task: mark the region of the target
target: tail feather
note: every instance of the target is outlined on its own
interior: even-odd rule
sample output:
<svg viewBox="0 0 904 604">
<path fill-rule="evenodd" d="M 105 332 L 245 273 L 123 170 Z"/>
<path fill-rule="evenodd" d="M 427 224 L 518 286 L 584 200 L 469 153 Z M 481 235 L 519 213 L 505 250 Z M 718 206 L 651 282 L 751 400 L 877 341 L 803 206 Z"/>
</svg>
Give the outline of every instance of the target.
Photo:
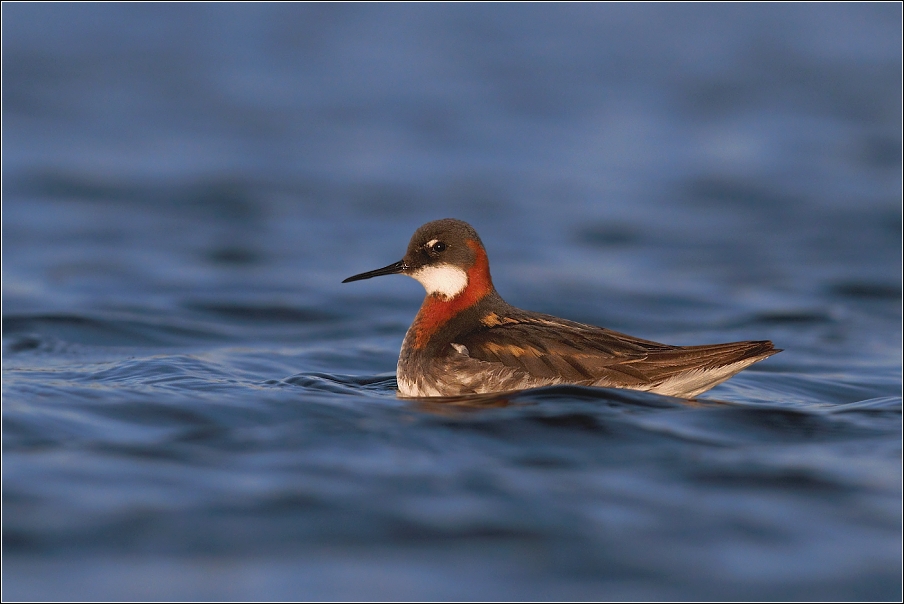
<svg viewBox="0 0 904 604">
<path fill-rule="evenodd" d="M 677 347 L 667 350 L 652 352 L 643 360 L 629 362 L 635 369 L 644 374 L 651 386 L 649 391 L 677 396 L 692 397 L 709 389 L 756 362 L 778 353 L 782 349 L 775 349 L 771 341 L 746 341 L 724 344 L 682 347 Z"/>
</svg>

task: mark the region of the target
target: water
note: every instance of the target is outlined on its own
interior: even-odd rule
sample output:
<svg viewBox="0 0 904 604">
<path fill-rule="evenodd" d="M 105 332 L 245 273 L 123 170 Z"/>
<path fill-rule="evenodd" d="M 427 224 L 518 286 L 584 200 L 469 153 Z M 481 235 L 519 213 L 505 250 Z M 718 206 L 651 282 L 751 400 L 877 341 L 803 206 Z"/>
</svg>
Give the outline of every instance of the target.
<svg viewBox="0 0 904 604">
<path fill-rule="evenodd" d="M 901 597 L 901 8 L 892 3 L 867 5 L 3 5 L 3 598 L 10 600 L 626 599 L 897 600 Z M 679 345 L 768 338 L 785 350 L 691 402 L 626 391 L 562 387 L 442 405 L 396 399 L 394 372 L 400 342 L 424 294 L 417 282 L 397 276 L 341 286 L 342 278 L 397 261 L 417 225 L 447 215 L 472 222 L 486 242 L 498 291 L 515 305 Z"/>
</svg>

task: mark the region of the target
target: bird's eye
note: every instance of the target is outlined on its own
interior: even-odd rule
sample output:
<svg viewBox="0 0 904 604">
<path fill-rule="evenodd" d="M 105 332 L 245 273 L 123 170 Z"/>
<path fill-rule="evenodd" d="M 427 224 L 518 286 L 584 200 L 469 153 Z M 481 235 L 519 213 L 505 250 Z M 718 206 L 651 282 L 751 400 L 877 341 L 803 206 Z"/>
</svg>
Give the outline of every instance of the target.
<svg viewBox="0 0 904 604">
<path fill-rule="evenodd" d="M 434 244 L 433 243 L 432 249 L 433 251 L 438 253 L 443 252 L 446 248 L 446 244 L 442 242 L 438 242 Z"/>
</svg>

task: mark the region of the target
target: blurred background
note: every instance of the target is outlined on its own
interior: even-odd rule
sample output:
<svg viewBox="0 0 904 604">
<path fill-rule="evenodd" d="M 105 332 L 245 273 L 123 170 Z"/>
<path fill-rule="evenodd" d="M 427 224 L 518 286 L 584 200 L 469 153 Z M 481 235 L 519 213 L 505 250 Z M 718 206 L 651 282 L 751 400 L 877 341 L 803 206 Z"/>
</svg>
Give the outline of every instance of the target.
<svg viewBox="0 0 904 604">
<path fill-rule="evenodd" d="M 3 3 L 3 598 L 15 600 L 468 599 L 900 599 L 901 549 L 901 4 L 53 4 Z M 423 297 L 419 284 L 399 276 L 340 286 L 342 278 L 397 261 L 418 225 L 444 216 L 468 220 L 482 235 L 500 294 L 514 305 L 678 345 L 768 338 L 785 351 L 717 387 L 696 407 L 653 395 L 554 389 L 515 396 L 508 407 L 465 412 L 396 400 L 394 370 L 402 338 Z"/>
</svg>

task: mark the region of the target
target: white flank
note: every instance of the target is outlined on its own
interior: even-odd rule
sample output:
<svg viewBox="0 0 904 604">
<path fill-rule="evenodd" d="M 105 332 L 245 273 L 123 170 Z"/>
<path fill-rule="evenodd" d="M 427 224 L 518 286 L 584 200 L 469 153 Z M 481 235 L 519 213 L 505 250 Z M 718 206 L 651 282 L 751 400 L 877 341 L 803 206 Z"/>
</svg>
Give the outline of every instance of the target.
<svg viewBox="0 0 904 604">
<path fill-rule="evenodd" d="M 423 384 L 402 378 L 397 380 L 399 392 L 403 397 L 426 397 L 449 396 L 451 395 L 442 392 L 438 389 L 428 384 Z"/>
<path fill-rule="evenodd" d="M 412 272 L 411 276 L 423 285 L 428 294 L 436 294 L 448 299 L 453 298 L 462 292 L 468 285 L 467 273 L 463 270 L 450 264 L 441 264 L 436 266 L 427 266 Z"/>
<path fill-rule="evenodd" d="M 692 398 L 714 387 L 753 363 L 762 359 L 764 357 L 756 357 L 746 359 L 724 366 L 708 369 L 694 369 L 672 377 L 649 389 L 649 391 L 660 394 L 685 398 Z"/>
</svg>

